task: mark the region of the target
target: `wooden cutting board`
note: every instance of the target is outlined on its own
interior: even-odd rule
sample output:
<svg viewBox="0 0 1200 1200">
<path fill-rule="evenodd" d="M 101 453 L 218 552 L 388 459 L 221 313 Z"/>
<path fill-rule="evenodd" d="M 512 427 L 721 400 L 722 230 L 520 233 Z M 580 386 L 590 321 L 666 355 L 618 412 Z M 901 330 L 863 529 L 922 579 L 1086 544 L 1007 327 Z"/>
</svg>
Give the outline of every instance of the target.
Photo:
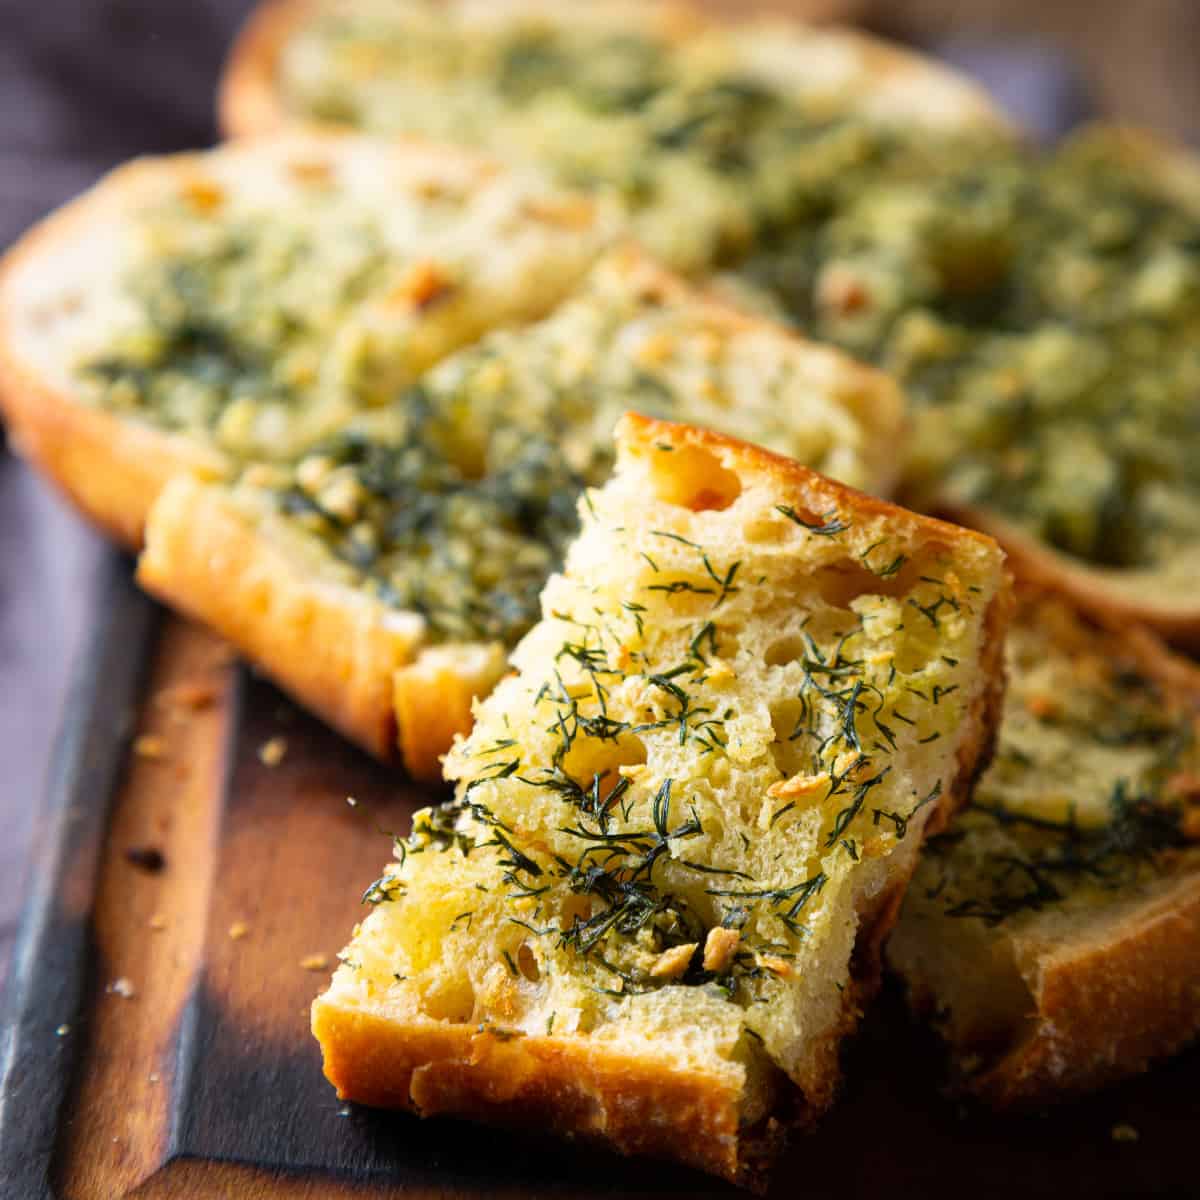
<svg viewBox="0 0 1200 1200">
<path fill-rule="evenodd" d="M 734 1195 L 733 1189 L 684 1170 L 458 1123 L 371 1112 L 341 1104 L 321 1075 L 318 1050 L 308 1031 L 308 1007 L 362 909 L 359 898 L 390 854 L 389 831 L 407 831 L 412 810 L 439 796 L 369 762 L 245 670 L 216 638 L 159 611 L 132 586 L 125 561 L 113 557 L 97 633 L 76 687 L 54 778 L 42 810 L 36 869 L 6 1005 L 0 1043 L 0 1193 L 6 1200 L 235 1197 L 239 1198 L 675 1196 Z M 778 1196 L 1063 1197 L 1195 1195 L 1190 1140 L 1200 1113 L 1200 1054 L 1187 1055 L 1139 1080 L 1046 1117 L 997 1118 L 961 1109 L 938 1094 L 938 1049 L 886 995 L 848 1056 L 846 1097 L 816 1133 L 800 1140 L 775 1176 Z"/>
</svg>

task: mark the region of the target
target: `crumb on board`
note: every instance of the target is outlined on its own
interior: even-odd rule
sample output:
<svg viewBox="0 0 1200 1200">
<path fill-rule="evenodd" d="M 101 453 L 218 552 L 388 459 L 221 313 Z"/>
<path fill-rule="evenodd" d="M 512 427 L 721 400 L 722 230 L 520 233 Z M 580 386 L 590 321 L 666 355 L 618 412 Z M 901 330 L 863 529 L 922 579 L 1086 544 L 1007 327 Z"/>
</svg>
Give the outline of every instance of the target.
<svg viewBox="0 0 1200 1200">
<path fill-rule="evenodd" d="M 136 994 L 136 988 L 130 979 L 124 976 L 120 976 L 108 985 L 107 991 L 120 997 L 126 999 L 132 999 Z"/>
<path fill-rule="evenodd" d="M 1133 1143 L 1138 1141 L 1140 1136 L 1138 1130 L 1128 1123 L 1118 1123 L 1111 1128 L 1110 1136 L 1112 1141 L 1118 1143 Z"/>
<path fill-rule="evenodd" d="M 157 847 L 147 845 L 145 846 L 131 846 L 126 849 L 125 856 L 128 862 L 138 868 L 149 873 L 157 873 L 162 871 L 166 864 L 165 857 Z"/>
<path fill-rule="evenodd" d="M 164 930 L 167 926 L 167 922 L 165 916 L 160 913 L 153 913 L 148 920 L 148 925 L 150 929 L 157 931 Z"/>
<path fill-rule="evenodd" d="M 164 689 L 156 696 L 156 702 L 169 710 L 200 711 L 214 704 L 218 695 L 218 689 L 213 681 L 205 679 L 184 680 Z"/>
<path fill-rule="evenodd" d="M 328 969 L 330 962 L 328 955 L 319 952 L 307 955 L 301 959 L 299 964 L 302 969 L 310 971 L 322 971 Z"/>
<path fill-rule="evenodd" d="M 347 796 L 346 801 L 347 805 L 351 807 L 357 807 L 359 802 L 355 797 L 351 796 Z"/>
<path fill-rule="evenodd" d="M 133 744 L 134 753 L 139 757 L 152 760 L 165 758 L 167 750 L 167 742 L 161 735 L 151 734 L 145 734 L 137 737 Z"/>
<path fill-rule="evenodd" d="M 60 1038 L 65 1037 L 71 1033 L 71 1025 L 64 1023 L 58 1026 L 55 1031 L 56 1036 Z"/>
<path fill-rule="evenodd" d="M 261 762 L 268 767 L 275 767 L 282 761 L 287 751 L 287 740 L 280 736 L 274 736 L 259 747 L 258 756 Z"/>
<path fill-rule="evenodd" d="M 157 1084 L 160 1079 L 160 1075 L 156 1072 L 150 1072 L 148 1075 L 148 1082 L 152 1084 Z"/>
<path fill-rule="evenodd" d="M 248 923 L 243 920 L 235 920 L 228 929 L 228 935 L 231 939 L 236 941 L 244 938 L 249 934 L 250 930 Z"/>
</svg>

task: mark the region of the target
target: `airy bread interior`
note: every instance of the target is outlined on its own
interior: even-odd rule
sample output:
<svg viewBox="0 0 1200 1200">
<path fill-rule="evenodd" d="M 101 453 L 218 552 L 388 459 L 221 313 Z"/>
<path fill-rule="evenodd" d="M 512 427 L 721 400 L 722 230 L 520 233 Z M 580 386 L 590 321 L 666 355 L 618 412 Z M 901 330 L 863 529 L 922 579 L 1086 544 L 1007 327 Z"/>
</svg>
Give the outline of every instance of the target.
<svg viewBox="0 0 1200 1200">
<path fill-rule="evenodd" d="M 617 475 L 582 503 L 583 531 L 542 596 L 542 619 L 513 653 L 514 671 L 479 708 L 474 731 L 447 759 L 455 801 L 417 814 L 412 835 L 366 897 L 373 904 L 313 1016 L 330 1076 L 349 1097 L 437 1111 L 479 1112 L 491 1068 L 472 1069 L 470 1048 L 429 1050 L 431 1030 L 505 1040 L 512 1054 L 543 1055 L 548 1040 L 565 1053 L 649 1062 L 663 1080 L 693 1079 L 696 1094 L 719 1095 L 721 1139 L 690 1145 L 688 1108 L 662 1118 L 677 1134 L 647 1148 L 594 1120 L 560 1118 L 627 1149 L 652 1149 L 736 1178 L 746 1169 L 752 1137 L 796 1086 L 809 1113 L 827 1105 L 837 1078 L 837 1047 L 871 981 L 875 948 L 913 867 L 924 831 L 957 805 L 986 747 L 1001 685 L 998 661 L 1009 592 L 1001 554 L 992 541 L 853 493 L 784 459 L 701 430 L 627 416 L 619 427 Z M 390 1052 L 407 1064 L 390 1089 L 381 1085 Z M 365 1020 L 389 1026 L 392 1034 L 355 1042 Z M 455 1059 L 453 1093 L 428 1086 Z M 621 1085 L 592 1099 L 601 1107 L 622 1103 Z M 528 1067 L 531 1089 L 550 1067 Z"/>
</svg>

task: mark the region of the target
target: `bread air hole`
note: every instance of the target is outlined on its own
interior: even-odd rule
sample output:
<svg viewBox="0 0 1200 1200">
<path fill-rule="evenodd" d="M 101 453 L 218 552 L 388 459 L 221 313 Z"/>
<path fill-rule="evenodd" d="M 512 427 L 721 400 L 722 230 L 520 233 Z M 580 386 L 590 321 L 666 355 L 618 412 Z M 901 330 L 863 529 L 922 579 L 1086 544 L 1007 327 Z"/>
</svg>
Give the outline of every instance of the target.
<svg viewBox="0 0 1200 1200">
<path fill-rule="evenodd" d="M 791 739 L 796 729 L 803 707 L 799 699 L 791 698 L 771 704 L 770 710 L 775 739 L 769 747 L 776 766 L 784 778 L 790 778 L 799 772 L 805 764 L 804 738 Z"/>
<path fill-rule="evenodd" d="M 801 659 L 806 651 L 806 644 L 801 636 L 790 636 L 778 640 L 770 644 L 766 651 L 765 661 L 768 666 L 781 666 Z"/>
<path fill-rule="evenodd" d="M 459 1023 L 471 1020 L 475 1006 L 475 993 L 468 976 L 456 972 L 445 974 L 421 996 L 421 1010 L 432 1019 Z"/>
<path fill-rule="evenodd" d="M 596 738 L 577 738 L 563 761 L 563 768 L 568 776 L 590 792 L 595 785 L 594 781 L 598 778 L 601 798 L 605 796 L 620 782 L 622 767 L 634 767 L 645 763 L 647 759 L 646 747 L 640 738 L 632 735 L 624 735 L 614 740 L 603 740 Z"/>
<path fill-rule="evenodd" d="M 660 447 L 651 460 L 651 482 L 657 497 L 663 502 L 687 508 L 696 512 L 726 509 L 736 501 L 743 489 L 737 475 L 724 467 L 712 453 L 699 447 L 675 445 L 668 450 Z"/>
</svg>

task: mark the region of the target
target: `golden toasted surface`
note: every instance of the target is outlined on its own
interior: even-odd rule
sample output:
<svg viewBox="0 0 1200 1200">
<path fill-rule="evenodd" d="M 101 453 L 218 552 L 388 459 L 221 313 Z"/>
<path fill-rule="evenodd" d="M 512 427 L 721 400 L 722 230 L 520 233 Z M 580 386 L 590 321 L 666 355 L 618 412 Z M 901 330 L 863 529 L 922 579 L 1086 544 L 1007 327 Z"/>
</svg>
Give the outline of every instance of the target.
<svg viewBox="0 0 1200 1200">
<path fill-rule="evenodd" d="M 836 1078 L 837 1045 L 871 984 L 872 960 L 912 867 L 924 829 L 958 804 L 989 740 L 1008 593 L 1000 552 L 989 539 L 902 511 L 828 481 L 793 462 L 702 430 L 629 416 L 620 425 L 618 474 L 583 502 L 583 531 L 542 596 L 543 619 L 516 648 L 511 674 L 480 707 L 475 729 L 449 756 L 446 775 L 458 784 L 454 803 L 418 815 L 412 837 L 367 897 L 374 905 L 315 1015 L 332 1077 L 346 1094 L 376 1095 L 380 1059 L 357 1063 L 339 1031 L 373 1016 L 394 1024 L 383 1058 L 459 1029 L 427 1071 L 458 1078 L 460 1103 L 440 1101 L 446 1111 L 476 1111 L 469 1097 L 496 1088 L 488 1067 L 458 1059 L 480 1027 L 514 1043 L 522 1059 L 548 1038 L 570 1056 L 653 1058 L 649 1075 L 693 1080 L 697 1105 L 719 1104 L 727 1128 L 745 1135 L 705 1165 L 726 1175 L 740 1175 L 747 1146 L 775 1110 L 786 1077 L 812 1112 L 828 1104 Z M 421 1104 L 413 1090 L 389 1090 L 388 1103 Z"/>
</svg>

